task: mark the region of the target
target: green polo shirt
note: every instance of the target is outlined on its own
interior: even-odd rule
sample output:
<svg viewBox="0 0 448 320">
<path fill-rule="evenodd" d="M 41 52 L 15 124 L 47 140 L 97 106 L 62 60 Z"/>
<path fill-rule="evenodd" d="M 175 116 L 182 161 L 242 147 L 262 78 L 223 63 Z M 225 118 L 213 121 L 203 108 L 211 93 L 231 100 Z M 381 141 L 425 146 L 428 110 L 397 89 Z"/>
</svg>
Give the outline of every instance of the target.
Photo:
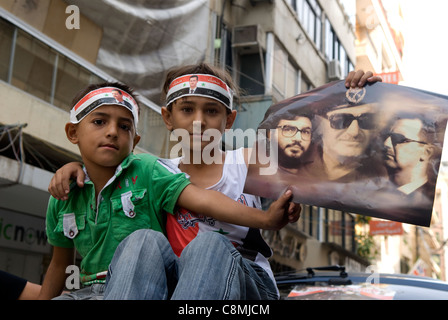
<svg viewBox="0 0 448 320">
<path fill-rule="evenodd" d="M 179 195 L 190 182 L 184 173 L 173 174 L 153 156 L 148 154 L 131 154 L 118 166 L 115 174 L 109 181 L 100 193 L 96 202 L 94 184 L 87 177 L 84 187 L 80 188 L 75 185 L 70 191 L 69 200 L 61 201 L 51 197 L 47 208 L 46 226 L 48 241 L 51 245 L 66 248 L 75 248 L 83 258 L 81 264 L 81 282 L 86 285 L 105 281 L 106 272 L 118 245 L 126 236 L 139 229 L 152 229 L 165 233 L 166 212 L 173 213 Z"/>
</svg>

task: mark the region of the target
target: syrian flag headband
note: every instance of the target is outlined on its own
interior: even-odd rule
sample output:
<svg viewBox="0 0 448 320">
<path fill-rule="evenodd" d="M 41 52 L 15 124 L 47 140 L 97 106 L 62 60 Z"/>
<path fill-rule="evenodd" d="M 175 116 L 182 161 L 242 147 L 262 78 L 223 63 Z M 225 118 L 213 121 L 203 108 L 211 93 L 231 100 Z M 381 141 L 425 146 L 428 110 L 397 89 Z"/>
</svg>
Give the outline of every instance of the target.
<svg viewBox="0 0 448 320">
<path fill-rule="evenodd" d="M 97 108 L 103 105 L 117 105 L 122 106 L 130 110 L 133 116 L 135 128 L 137 129 L 138 121 L 138 105 L 132 96 L 120 89 L 113 87 L 104 87 L 89 92 L 81 99 L 75 105 L 70 112 L 70 122 L 75 124 L 80 122 L 84 117 Z"/>
<path fill-rule="evenodd" d="M 183 97 L 190 96 L 199 96 L 213 99 L 218 101 L 225 105 L 228 109 L 233 110 L 233 91 L 226 83 L 219 78 L 208 74 L 188 74 L 177 78 L 172 81 L 169 87 L 166 100 L 166 107 L 176 100 Z"/>
</svg>

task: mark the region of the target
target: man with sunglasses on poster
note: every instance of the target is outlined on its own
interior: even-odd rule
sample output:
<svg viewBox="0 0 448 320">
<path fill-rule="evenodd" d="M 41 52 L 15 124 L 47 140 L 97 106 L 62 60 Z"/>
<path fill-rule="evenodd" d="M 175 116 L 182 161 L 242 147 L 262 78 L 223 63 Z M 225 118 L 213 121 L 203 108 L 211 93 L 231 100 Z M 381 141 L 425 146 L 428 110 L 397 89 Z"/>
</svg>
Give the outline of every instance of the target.
<svg viewBox="0 0 448 320">
<path fill-rule="evenodd" d="M 313 177 L 318 177 L 322 180 L 329 181 L 346 183 L 358 180 L 366 175 L 373 176 L 381 176 L 384 171 L 380 158 L 373 156 L 379 154 L 372 146 L 373 139 L 378 135 L 377 122 L 377 105 L 363 100 L 365 95 L 365 88 L 356 90 L 364 90 L 364 93 L 360 93 L 352 94 L 353 88 L 347 91 L 347 103 L 329 108 L 324 108 L 317 119 L 318 121 L 316 135 L 318 141 L 313 163 L 306 169 L 311 173 Z"/>
<path fill-rule="evenodd" d="M 431 210 L 433 203 L 437 170 L 437 163 L 436 158 L 440 157 L 441 149 L 435 147 L 434 143 L 437 139 L 435 131 L 435 124 L 427 121 L 424 116 L 415 113 L 399 112 L 386 125 L 383 133 L 379 136 L 382 146 L 383 164 L 387 172 L 378 185 L 377 191 L 365 192 L 362 200 L 365 206 L 375 208 L 387 219 L 394 218 L 393 220 L 425 226 L 429 226 L 431 219 Z"/>
<path fill-rule="evenodd" d="M 404 114 L 399 114 L 387 133 L 383 136 L 384 144 L 384 161 L 390 180 L 399 192 L 405 195 L 416 198 L 420 201 L 427 197 L 433 200 L 434 194 L 434 186 L 429 183 L 429 177 L 432 167 L 430 166 L 431 160 L 435 152 L 431 139 L 432 139 L 431 126 L 427 124 L 415 114 L 408 115 Z"/>
</svg>

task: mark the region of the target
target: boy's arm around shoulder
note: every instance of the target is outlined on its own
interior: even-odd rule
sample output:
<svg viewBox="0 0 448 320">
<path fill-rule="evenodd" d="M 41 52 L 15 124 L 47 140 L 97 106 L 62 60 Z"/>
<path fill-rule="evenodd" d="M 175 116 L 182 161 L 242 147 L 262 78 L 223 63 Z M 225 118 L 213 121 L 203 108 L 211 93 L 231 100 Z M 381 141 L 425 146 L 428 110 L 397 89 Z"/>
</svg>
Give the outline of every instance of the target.
<svg viewBox="0 0 448 320">
<path fill-rule="evenodd" d="M 38 299 L 41 300 L 45 300 L 53 298 L 60 295 L 65 285 L 65 281 L 67 277 L 66 272 L 66 267 L 72 263 L 73 259 L 74 249 L 70 248 L 54 247 L 52 259 L 48 268 L 46 274 Z"/>
<path fill-rule="evenodd" d="M 296 222 L 299 217 L 301 209 L 300 205 L 289 203 L 293 193 L 289 190 L 276 201 L 272 203 L 269 209 L 265 212 L 261 210 L 244 205 L 232 199 L 217 191 L 203 189 L 190 184 L 183 190 L 178 199 L 177 205 L 195 213 L 214 218 L 221 221 L 254 228 L 272 230 L 278 230 L 284 227 L 288 223 Z"/>
<path fill-rule="evenodd" d="M 77 184 L 79 187 L 83 187 L 84 183 L 85 174 L 82 167 L 82 164 L 78 162 L 71 162 L 58 169 L 50 182 L 48 189 L 49 193 L 55 198 L 61 200 L 67 200 L 70 189 L 70 179 L 72 178 L 76 179 Z"/>
</svg>

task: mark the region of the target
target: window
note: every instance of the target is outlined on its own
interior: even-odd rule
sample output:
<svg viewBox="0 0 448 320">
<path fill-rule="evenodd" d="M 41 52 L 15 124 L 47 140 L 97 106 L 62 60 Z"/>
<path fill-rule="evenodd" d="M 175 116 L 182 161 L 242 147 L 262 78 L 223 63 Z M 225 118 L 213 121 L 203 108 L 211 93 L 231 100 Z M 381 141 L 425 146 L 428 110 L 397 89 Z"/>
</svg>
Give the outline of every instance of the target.
<svg viewBox="0 0 448 320">
<path fill-rule="evenodd" d="M 14 27 L 5 21 L 0 18 L 0 79 L 8 82 L 8 73 L 11 55 L 12 41 L 14 31 Z"/>
<path fill-rule="evenodd" d="M 67 111 L 70 111 L 70 105 L 71 101 L 76 94 L 80 90 L 90 83 L 96 83 L 103 82 L 103 80 L 91 73 L 86 69 L 77 64 L 66 57 L 60 55 L 58 58 L 55 91 L 53 100 L 53 104 L 58 107 Z"/>
<path fill-rule="evenodd" d="M 347 54 L 345 49 L 338 38 L 328 19 L 325 19 L 325 55 L 327 60 L 338 60 L 340 63 L 343 76 L 346 76 L 350 71 L 354 70 L 354 66 Z"/>
<path fill-rule="evenodd" d="M 45 101 L 50 102 L 51 94 L 51 89 L 56 52 L 51 49 L 43 43 L 20 30 L 17 35 L 17 40 L 15 44 L 15 54 L 12 75 L 11 84 Z"/>
<path fill-rule="evenodd" d="M 262 66 L 264 65 L 264 55 L 260 55 L 259 47 L 257 46 L 249 49 L 237 50 L 232 50 L 232 32 L 225 24 L 221 25 L 219 17 L 216 17 L 216 27 L 215 38 L 220 39 L 219 46 L 216 47 L 214 51 L 215 62 L 219 65 L 231 71 L 244 95 L 263 95 L 265 92 L 265 86 Z"/>
<path fill-rule="evenodd" d="M 240 66 L 239 81 L 239 85 L 244 91 L 248 95 L 262 95 L 265 91 L 263 75 L 261 67 L 263 63 L 260 59 L 260 53 L 255 53 L 253 54 L 248 54 L 240 55 Z"/>
<path fill-rule="evenodd" d="M 350 251 L 355 252 L 356 248 L 355 241 L 355 232 L 354 228 L 355 224 L 355 220 L 354 216 L 348 213 L 343 212 L 336 210 L 329 209 L 325 209 L 325 215 L 324 219 L 325 223 L 324 242 L 335 243 L 346 249 Z"/>
<path fill-rule="evenodd" d="M 326 19 L 325 22 L 325 40 L 326 38 L 325 47 L 325 55 L 328 60 L 333 60 L 334 54 L 334 38 L 335 36 L 332 28 L 330 23 L 328 19 Z"/>
<path fill-rule="evenodd" d="M 297 0 L 295 1 L 289 1 L 291 6 L 297 13 L 298 18 L 301 23 L 308 34 L 319 50 L 322 50 L 322 10 L 316 0 Z"/>
<path fill-rule="evenodd" d="M 273 86 L 280 96 L 284 98 L 286 83 L 285 74 L 287 55 L 281 47 L 275 41 L 274 45 L 273 74 Z"/>
<path fill-rule="evenodd" d="M 276 98 L 280 100 L 291 97 L 298 94 L 298 71 L 293 65 L 290 61 L 287 54 L 280 46 L 276 41 L 274 44 L 273 81 L 273 87 Z"/>
<path fill-rule="evenodd" d="M 355 217 L 351 214 L 336 210 L 316 207 L 316 206 L 303 205 L 300 219 L 295 223 L 297 230 L 320 241 L 336 244 L 349 251 L 354 252 L 356 251 L 355 235 Z M 262 198 L 262 205 L 264 209 L 268 208 L 273 200 L 266 199 Z M 272 239 L 273 233 L 268 231 L 264 235 L 270 235 L 268 240 L 271 245 L 276 241 Z M 279 232 L 275 232 L 275 236 L 279 236 Z M 282 240 L 279 247 L 283 247 Z"/>
<path fill-rule="evenodd" d="M 297 76 L 298 72 L 290 62 L 288 59 L 286 62 L 285 79 L 286 77 L 285 98 L 288 98 L 294 96 L 299 93 L 298 92 L 297 88 L 298 86 L 298 81 Z"/>
<path fill-rule="evenodd" d="M 304 93 L 309 91 L 313 89 L 314 88 L 308 79 L 302 73 L 300 83 L 300 93 Z"/>
<path fill-rule="evenodd" d="M 310 235 L 317 239 L 320 237 L 319 232 L 320 228 L 319 227 L 321 222 L 319 214 L 319 208 L 314 206 L 310 206 L 308 207 L 309 215 L 309 235 Z"/>
<path fill-rule="evenodd" d="M 297 2 L 301 0 L 286 0 L 286 1 L 291 7 L 294 11 L 297 11 Z"/>
<path fill-rule="evenodd" d="M 348 58 L 345 50 L 343 46 L 341 44 L 339 47 L 339 59 L 341 67 L 342 72 L 344 76 L 347 74 L 347 60 Z"/>
</svg>

